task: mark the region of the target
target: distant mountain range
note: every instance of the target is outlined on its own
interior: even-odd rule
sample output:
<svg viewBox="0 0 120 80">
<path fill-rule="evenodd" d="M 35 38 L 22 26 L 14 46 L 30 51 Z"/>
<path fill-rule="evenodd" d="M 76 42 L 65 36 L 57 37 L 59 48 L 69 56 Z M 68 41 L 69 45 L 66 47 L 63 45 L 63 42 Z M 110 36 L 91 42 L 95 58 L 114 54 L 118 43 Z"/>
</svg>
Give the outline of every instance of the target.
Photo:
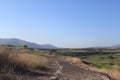
<svg viewBox="0 0 120 80">
<path fill-rule="evenodd" d="M 9 45 L 18 46 L 22 46 L 26 45 L 30 48 L 34 48 L 47 49 L 57 49 L 59 48 L 54 46 L 50 44 L 48 44 L 42 45 L 30 42 L 25 41 L 20 39 L 14 38 L 0 38 L 0 45 Z"/>
<path fill-rule="evenodd" d="M 59 49 L 59 48 L 50 44 L 46 44 L 42 45 L 36 43 L 30 42 L 23 40 L 15 38 L 0 38 L 0 45 L 9 45 L 18 46 L 22 46 L 26 45 L 30 48 L 34 48 L 47 49 Z M 93 48 L 120 48 L 120 44 L 117 45 L 109 47 L 90 47 Z"/>
<path fill-rule="evenodd" d="M 109 49 L 113 49 L 120 48 L 120 44 L 116 45 L 107 47 L 89 47 L 89 48 L 102 49 L 106 49 L 104 48 Z"/>
<path fill-rule="evenodd" d="M 120 48 L 120 44 L 116 45 L 111 47 L 112 48 Z"/>
</svg>

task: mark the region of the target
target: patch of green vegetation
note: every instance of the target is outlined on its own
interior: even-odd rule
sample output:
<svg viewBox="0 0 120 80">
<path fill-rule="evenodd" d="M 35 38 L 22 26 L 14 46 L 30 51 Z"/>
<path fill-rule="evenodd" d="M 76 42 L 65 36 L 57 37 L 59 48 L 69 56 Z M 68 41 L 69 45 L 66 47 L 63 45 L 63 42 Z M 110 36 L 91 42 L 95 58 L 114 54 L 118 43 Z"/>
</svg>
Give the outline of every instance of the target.
<svg viewBox="0 0 120 80">
<path fill-rule="evenodd" d="M 78 57 L 85 60 L 91 64 L 89 65 L 95 66 L 99 68 L 102 68 L 113 69 L 115 65 L 120 65 L 120 49 L 83 49 L 77 50 L 79 49 L 75 50 L 73 49 L 69 50 L 71 49 L 67 50 L 68 49 L 64 50 L 56 50 L 56 52 L 57 54 L 67 56 Z"/>
<path fill-rule="evenodd" d="M 113 68 L 113 64 L 109 64 L 112 63 L 110 61 L 105 59 L 101 56 L 99 55 L 100 56 L 96 55 L 92 55 L 94 56 L 91 56 L 85 59 L 87 60 L 87 61 L 91 63 L 92 66 L 95 66 L 99 68 L 103 68 L 112 69 Z"/>
</svg>

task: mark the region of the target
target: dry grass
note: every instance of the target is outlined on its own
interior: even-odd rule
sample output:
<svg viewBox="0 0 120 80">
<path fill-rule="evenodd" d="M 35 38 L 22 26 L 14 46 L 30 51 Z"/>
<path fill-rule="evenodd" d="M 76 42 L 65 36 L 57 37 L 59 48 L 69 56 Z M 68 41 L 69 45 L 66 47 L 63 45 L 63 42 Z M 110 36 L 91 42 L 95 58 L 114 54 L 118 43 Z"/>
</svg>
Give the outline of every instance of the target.
<svg viewBox="0 0 120 80">
<path fill-rule="evenodd" d="M 4 54 L 0 55 L 0 65 L 2 70 L 4 67 L 5 70 L 9 70 L 17 68 L 22 69 L 26 69 L 40 67 L 45 67 L 45 66 L 47 63 L 47 59 L 43 57 L 38 56 L 31 54 L 24 53 L 20 54 L 9 54 L 11 55 L 7 54 Z"/>
<path fill-rule="evenodd" d="M 111 70 L 105 69 L 99 69 L 95 67 L 89 67 L 90 70 L 99 72 L 107 74 L 116 80 L 120 80 L 120 70 L 115 69 Z"/>
<path fill-rule="evenodd" d="M 61 56 L 60 58 L 71 63 L 78 65 L 81 67 L 85 67 L 84 68 L 88 67 L 88 65 L 84 64 L 82 60 L 80 58 L 74 57 L 72 57 L 68 56 L 70 57 L 66 56 Z"/>
<path fill-rule="evenodd" d="M 27 49 L 26 51 L 24 50 L 18 50 L 14 48 L 6 47 L 0 47 L 0 70 L 2 71 L 6 70 L 4 71 L 11 71 L 17 68 L 18 69 L 24 69 L 22 70 L 36 68 L 38 67 L 41 68 L 46 66 L 48 61 L 46 60 L 48 59 L 42 56 L 40 56 L 33 54 L 29 54 Z"/>
<path fill-rule="evenodd" d="M 21 48 L 12 47 L 4 46 L 0 46 L 0 80 L 37 80 L 35 79 L 31 79 L 34 78 L 33 75 L 38 74 L 40 74 L 34 71 L 36 71 L 40 72 L 40 71 L 42 72 L 44 68 L 45 70 L 48 64 L 48 61 L 46 57 L 42 55 L 37 55 L 35 51 L 33 50 Z M 26 75 L 27 73 L 27 77 Z"/>
</svg>

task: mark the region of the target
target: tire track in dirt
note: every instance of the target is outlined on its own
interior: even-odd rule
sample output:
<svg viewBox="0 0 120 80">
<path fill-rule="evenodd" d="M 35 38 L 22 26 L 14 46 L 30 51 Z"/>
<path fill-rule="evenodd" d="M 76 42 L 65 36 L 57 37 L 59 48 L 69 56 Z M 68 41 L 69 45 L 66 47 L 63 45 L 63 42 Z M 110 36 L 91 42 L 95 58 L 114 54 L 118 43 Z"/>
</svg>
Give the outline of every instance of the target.
<svg viewBox="0 0 120 80">
<path fill-rule="evenodd" d="M 54 61 L 57 65 L 58 66 L 58 70 L 54 73 L 52 77 L 50 77 L 50 80 L 59 80 L 59 75 L 63 73 L 62 72 L 63 66 L 60 65 L 58 61 Z"/>
</svg>

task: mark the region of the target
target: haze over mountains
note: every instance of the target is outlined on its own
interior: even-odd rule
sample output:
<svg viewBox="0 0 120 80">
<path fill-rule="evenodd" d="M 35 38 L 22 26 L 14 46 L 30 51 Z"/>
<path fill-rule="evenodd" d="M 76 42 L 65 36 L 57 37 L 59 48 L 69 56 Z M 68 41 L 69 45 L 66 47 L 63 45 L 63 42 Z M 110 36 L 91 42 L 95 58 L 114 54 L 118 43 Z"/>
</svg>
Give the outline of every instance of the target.
<svg viewBox="0 0 120 80">
<path fill-rule="evenodd" d="M 22 46 L 26 45 L 30 48 L 34 48 L 47 49 L 57 49 L 59 48 L 54 46 L 50 44 L 48 44 L 42 45 L 30 42 L 25 41 L 20 39 L 14 38 L 0 38 L 0 45 L 9 45 L 18 46 Z"/>
<path fill-rule="evenodd" d="M 0 45 L 9 45 L 18 46 L 22 46 L 26 45 L 30 48 L 34 48 L 47 49 L 57 49 L 59 48 L 50 44 L 46 44 L 42 45 L 36 43 L 25 41 L 20 39 L 14 38 L 0 38 Z M 120 48 L 120 44 L 118 44 L 118 45 L 106 47 L 91 47 L 94 48 Z"/>
<path fill-rule="evenodd" d="M 116 45 L 111 47 L 112 48 L 120 48 L 120 44 Z"/>
</svg>

